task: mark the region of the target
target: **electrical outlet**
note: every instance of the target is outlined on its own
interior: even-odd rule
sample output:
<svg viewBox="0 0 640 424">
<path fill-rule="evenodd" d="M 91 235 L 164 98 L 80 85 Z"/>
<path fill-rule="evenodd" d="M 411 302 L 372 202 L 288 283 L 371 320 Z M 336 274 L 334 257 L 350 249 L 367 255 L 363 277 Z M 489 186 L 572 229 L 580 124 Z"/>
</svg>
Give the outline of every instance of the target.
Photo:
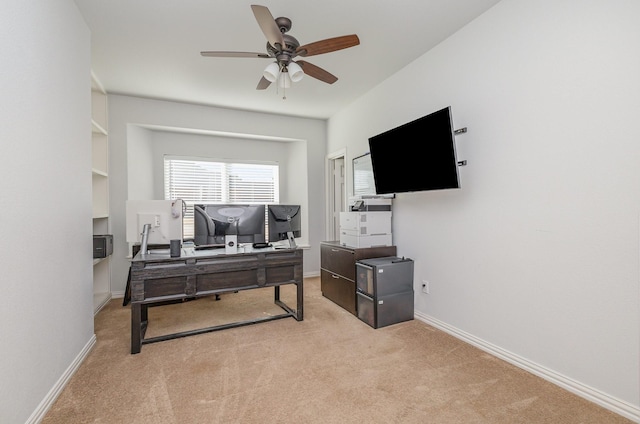
<svg viewBox="0 0 640 424">
<path fill-rule="evenodd" d="M 422 292 L 426 294 L 429 294 L 430 291 L 429 282 L 428 280 L 422 280 Z"/>
</svg>

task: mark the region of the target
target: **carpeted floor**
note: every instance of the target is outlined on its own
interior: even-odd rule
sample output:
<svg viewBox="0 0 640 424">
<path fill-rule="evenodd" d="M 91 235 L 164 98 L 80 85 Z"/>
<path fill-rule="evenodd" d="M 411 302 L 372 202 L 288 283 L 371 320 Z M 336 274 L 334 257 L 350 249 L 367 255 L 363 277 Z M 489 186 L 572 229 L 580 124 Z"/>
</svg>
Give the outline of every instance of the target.
<svg viewBox="0 0 640 424">
<path fill-rule="evenodd" d="M 581 398 L 416 320 L 374 330 L 321 295 L 319 278 L 307 278 L 305 282 L 304 322 L 290 318 L 144 345 L 140 354 L 130 355 L 130 308 L 122 306 L 122 299 L 113 299 L 95 319 L 96 345 L 43 420 L 43 424 L 109 423 L 198 424 L 231 423 L 254 424 L 277 423 L 380 423 L 513 424 L 632 423 L 626 419 Z M 149 327 L 146 337 L 279 313 L 281 309 L 273 304 L 273 289 L 261 289 L 223 295 L 220 301 L 208 298 L 149 309 Z M 282 288 L 282 298 L 288 305 L 296 305 L 293 287 Z"/>
</svg>

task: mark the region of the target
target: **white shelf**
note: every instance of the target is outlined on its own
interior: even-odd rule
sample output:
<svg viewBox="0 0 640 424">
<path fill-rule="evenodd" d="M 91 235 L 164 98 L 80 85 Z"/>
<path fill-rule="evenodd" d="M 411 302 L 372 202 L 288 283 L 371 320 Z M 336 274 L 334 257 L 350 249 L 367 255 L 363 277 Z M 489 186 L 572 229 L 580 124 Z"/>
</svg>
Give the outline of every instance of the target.
<svg viewBox="0 0 640 424">
<path fill-rule="evenodd" d="M 91 120 L 92 126 L 92 133 L 95 134 L 108 135 L 107 131 L 97 122 L 93 119 Z"/>
<path fill-rule="evenodd" d="M 107 172 L 105 171 L 99 170 L 94 168 L 93 170 L 92 168 L 92 174 L 96 176 L 101 176 L 107 178 L 108 176 Z"/>
</svg>

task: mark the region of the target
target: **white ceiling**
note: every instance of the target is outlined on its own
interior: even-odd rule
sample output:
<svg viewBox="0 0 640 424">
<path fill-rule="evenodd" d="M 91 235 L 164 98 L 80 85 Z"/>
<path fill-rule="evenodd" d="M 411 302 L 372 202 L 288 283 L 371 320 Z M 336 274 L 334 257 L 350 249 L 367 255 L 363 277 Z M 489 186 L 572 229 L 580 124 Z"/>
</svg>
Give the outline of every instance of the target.
<svg viewBox="0 0 640 424">
<path fill-rule="evenodd" d="M 369 90 L 423 54 L 497 3 L 500 0 L 335 0 L 313 1 L 270 0 L 265 2 L 252 2 L 233 0 L 75 0 L 92 33 L 92 68 L 108 93 L 122 94 L 159 99 L 314 118 L 328 118 Z M 251 10 L 250 4 L 258 4 L 268 7 L 274 17 L 285 16 L 292 20 L 292 27 L 288 34 L 297 38 L 301 45 L 342 35 L 357 34 L 361 45 L 338 51 L 309 57 L 304 59 L 338 76 L 338 81 L 331 85 L 307 76 L 286 91 L 286 100 L 274 84 L 265 90 L 255 90 L 264 69 L 272 60 L 259 58 L 214 58 L 201 56 L 199 52 L 207 50 L 236 51 L 266 53 L 266 40 Z"/>
</svg>

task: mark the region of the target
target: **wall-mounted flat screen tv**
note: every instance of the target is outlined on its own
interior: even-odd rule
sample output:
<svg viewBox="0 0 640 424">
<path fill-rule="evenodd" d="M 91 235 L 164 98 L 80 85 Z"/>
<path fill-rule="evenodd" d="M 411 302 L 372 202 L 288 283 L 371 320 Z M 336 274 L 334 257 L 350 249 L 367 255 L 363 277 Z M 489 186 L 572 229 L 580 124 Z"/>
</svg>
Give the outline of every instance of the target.
<svg viewBox="0 0 640 424">
<path fill-rule="evenodd" d="M 451 110 L 450 106 L 369 138 L 369 144 L 376 194 L 387 194 L 460 188 L 460 185 Z"/>
</svg>

